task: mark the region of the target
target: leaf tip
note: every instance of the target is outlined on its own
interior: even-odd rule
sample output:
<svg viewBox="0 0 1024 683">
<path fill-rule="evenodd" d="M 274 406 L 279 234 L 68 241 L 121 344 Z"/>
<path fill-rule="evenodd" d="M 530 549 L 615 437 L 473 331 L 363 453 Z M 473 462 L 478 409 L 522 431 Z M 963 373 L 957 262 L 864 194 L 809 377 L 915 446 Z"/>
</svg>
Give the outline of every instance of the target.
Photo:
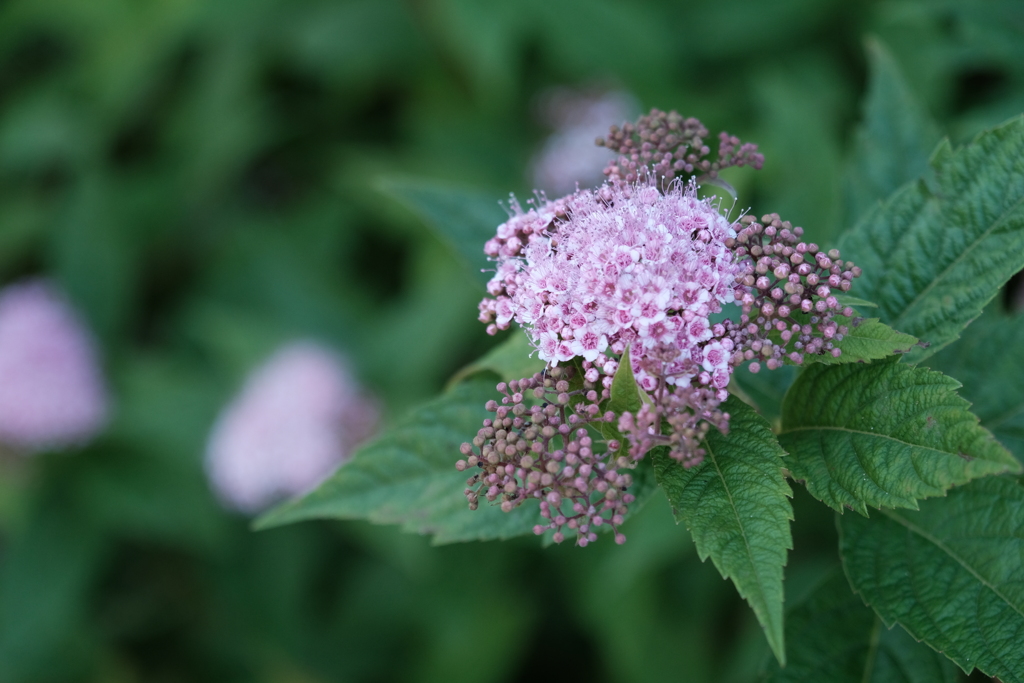
<svg viewBox="0 0 1024 683">
<path fill-rule="evenodd" d="M 766 626 L 764 629 L 766 638 L 773 653 L 781 668 L 785 668 L 787 662 L 786 658 L 784 632 L 781 620 L 777 626 L 777 632 L 773 633 L 776 629 L 770 629 Z"/>
</svg>

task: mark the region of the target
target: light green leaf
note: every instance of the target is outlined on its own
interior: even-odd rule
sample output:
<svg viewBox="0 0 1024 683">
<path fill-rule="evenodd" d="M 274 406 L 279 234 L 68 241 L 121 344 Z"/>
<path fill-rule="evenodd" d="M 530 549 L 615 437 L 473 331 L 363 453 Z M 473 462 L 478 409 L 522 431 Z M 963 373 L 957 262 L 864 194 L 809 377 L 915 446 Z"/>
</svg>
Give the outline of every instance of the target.
<svg viewBox="0 0 1024 683">
<path fill-rule="evenodd" d="M 359 449 L 353 459 L 311 493 L 276 507 L 257 520 L 255 527 L 261 529 L 314 518 L 366 519 L 374 523 L 400 524 L 404 530 L 433 535 L 436 543 L 507 538 L 530 533 L 540 519 L 536 505 L 527 503 L 507 513 L 484 502 L 477 511 L 469 511 L 463 492 L 466 475 L 455 470 L 460 445 L 474 436 L 487 414 L 483 405 L 496 396 L 492 378 L 468 381 L 417 409 L 373 442 Z"/>
<path fill-rule="evenodd" d="M 855 309 L 853 317 L 839 315 L 833 316 L 837 325 L 847 327 L 847 331 L 841 340 L 831 339 L 831 343 L 842 351 L 838 359 L 827 352 L 819 355 L 805 354 L 803 364 L 818 363 L 830 365 L 870 361 L 908 352 L 919 340 L 911 335 L 900 332 L 880 322 L 878 318 L 860 318 L 856 326 L 852 322 L 860 316 Z M 843 294 L 835 296 L 843 307 L 862 308 L 878 308 L 875 303 Z M 797 311 L 790 314 L 793 320 L 802 325 L 811 324 L 812 314 Z M 779 331 L 773 331 L 770 336 L 775 343 L 782 343 Z M 788 357 L 783 359 L 786 365 L 795 365 Z M 821 334 L 815 331 L 813 336 L 821 338 Z"/>
<path fill-rule="evenodd" d="M 869 209 L 901 186 L 920 177 L 926 173 L 931 152 L 940 138 L 938 129 L 905 80 L 895 59 L 885 46 L 875 38 L 869 38 L 866 43 L 870 74 L 862 121 L 856 131 L 853 149 L 845 174 L 846 225 L 853 225 Z"/>
<path fill-rule="evenodd" d="M 509 334 L 508 338 L 479 359 L 459 370 L 448 382 L 448 388 L 453 387 L 474 374 L 484 371 L 490 371 L 500 376 L 502 380 L 507 382 L 533 376 L 536 373 L 544 370 L 546 363 L 535 356 L 531 357 L 535 351 L 526 334 L 520 328 L 515 328 Z"/>
<path fill-rule="evenodd" d="M 880 322 L 878 318 L 867 318 L 854 325 L 852 319 L 837 314 L 834 319 L 838 325 L 847 327 L 848 331 L 841 340 L 831 342 L 843 352 L 838 359 L 828 354 L 805 356 L 805 363 L 840 364 L 876 360 L 897 354 L 907 353 L 919 340 L 911 335 L 900 332 Z M 840 293 L 836 298 L 843 307 L 851 307 L 855 309 L 877 309 L 877 304 L 866 300 Z M 802 324 L 810 323 L 810 315 L 798 311 L 793 318 Z M 860 313 L 855 310 L 855 316 Z"/>
<path fill-rule="evenodd" d="M 979 417 L 982 425 L 988 429 L 1024 464 L 1024 356 L 1017 351 L 1024 348 L 1024 314 L 1005 315 L 990 308 L 964 331 L 962 338 L 933 357 L 929 362 L 933 367 L 961 381 L 964 386 L 959 393 L 972 404 L 972 409 Z"/>
<path fill-rule="evenodd" d="M 850 326 L 848 333 L 836 345 L 843 352 L 839 358 L 833 358 L 828 354 L 812 357 L 816 361 L 827 364 L 839 364 L 864 361 L 876 360 L 896 354 L 909 352 L 918 341 L 914 336 L 897 331 L 882 323 L 876 318 L 864 319 L 858 326 Z"/>
<path fill-rule="evenodd" d="M 790 646 L 788 662 L 785 669 L 770 662 L 766 683 L 803 683 L 811 681 L 834 683 L 956 683 L 959 679 L 956 668 L 948 659 L 926 646 L 917 642 L 902 628 L 886 629 L 876 615 L 851 591 L 845 576 L 837 570 L 824 580 L 809 598 L 786 615 L 786 636 Z"/>
<path fill-rule="evenodd" d="M 748 601 L 765 631 L 768 642 L 780 663 L 785 663 L 783 623 L 783 567 L 792 542 L 789 523 L 793 516 L 790 501 L 791 491 L 782 474 L 784 452 L 780 447 L 767 422 L 751 408 L 733 396 L 722 406 L 731 416 L 728 436 L 711 429 L 705 442 L 707 453 L 702 464 L 687 469 L 663 452 L 652 453 L 658 482 L 665 490 L 677 520 L 683 521 L 691 532 L 702 561 L 710 557 L 721 574 L 733 580 L 740 594 Z"/>
<path fill-rule="evenodd" d="M 497 227 L 508 219 L 508 215 L 502 210 L 497 198 L 485 192 L 423 179 L 383 179 L 377 183 L 380 190 L 398 201 L 417 214 L 432 231 L 455 252 L 473 273 L 474 277 L 482 286 L 491 278 L 487 271 L 494 268 L 483 253 L 484 243 L 494 236 Z"/>
<path fill-rule="evenodd" d="M 1024 117 L 1019 117 L 978 136 L 973 142 L 954 152 L 946 142 L 935 151 L 931 163 L 936 179 L 931 185 L 922 180 L 904 187 L 869 213 L 845 239 L 842 251 L 865 271 L 858 284 L 858 294 L 879 304 L 879 319 L 893 327 L 918 337 L 931 346 L 914 349 L 908 354 L 908 361 L 917 362 L 952 342 L 1013 274 L 1024 267 Z"/>
<path fill-rule="evenodd" d="M 947 497 L 923 502 L 920 511 L 887 510 L 870 520 L 851 515 L 839 517 L 840 547 L 844 568 L 853 588 L 888 624 L 899 623 L 917 639 L 944 653 L 968 673 L 975 668 L 1006 683 L 1024 683 L 1024 552 L 1024 489 L 1008 477 L 991 477 L 952 490 Z"/>
<path fill-rule="evenodd" d="M 828 353 L 817 355 L 805 354 L 804 364 L 814 364 L 834 365 L 877 360 L 910 351 L 918 341 L 915 337 L 895 330 L 881 322 L 876 318 L 864 319 L 857 326 L 852 325 L 851 320 L 843 316 L 835 316 L 836 324 L 848 326 L 848 331 L 841 341 L 832 341 L 843 353 L 837 358 Z M 809 317 L 799 313 L 795 318 L 800 322 Z M 814 336 L 821 336 L 815 332 Z"/>
<path fill-rule="evenodd" d="M 1020 470 L 1020 466 L 969 411 L 969 403 L 956 395 L 958 381 L 927 369 L 901 364 L 894 359 L 865 365 L 812 366 L 800 375 L 784 399 L 780 442 L 790 455 L 786 463 L 794 480 L 803 481 L 812 495 L 841 513 L 846 506 L 866 516 L 867 506 L 917 508 L 917 499 L 941 495 L 952 486 L 989 474 Z"/>
<path fill-rule="evenodd" d="M 636 382 L 631 363 L 630 352 L 627 347 L 621 356 L 618 367 L 614 376 L 610 392 L 610 399 L 606 410 L 610 410 L 620 415 L 624 412 L 630 412 L 635 413 L 641 408 L 642 402 L 640 395 L 640 389 Z"/>
<path fill-rule="evenodd" d="M 628 348 L 623 352 L 613 379 L 610 398 L 603 408 L 604 412 L 611 411 L 618 417 L 624 412 L 636 413 L 642 405 L 641 390 L 636 382 L 632 367 Z M 628 455 L 629 443 L 618 428 L 617 423 L 599 422 L 597 428 L 606 440 L 616 440 L 620 442 L 619 455 Z M 577 370 L 582 376 L 582 365 Z"/>
<path fill-rule="evenodd" d="M 878 308 L 878 305 L 873 302 L 846 294 L 842 293 L 834 294 L 834 296 L 843 307 L 848 306 L 860 309 L 867 308 Z"/>
</svg>

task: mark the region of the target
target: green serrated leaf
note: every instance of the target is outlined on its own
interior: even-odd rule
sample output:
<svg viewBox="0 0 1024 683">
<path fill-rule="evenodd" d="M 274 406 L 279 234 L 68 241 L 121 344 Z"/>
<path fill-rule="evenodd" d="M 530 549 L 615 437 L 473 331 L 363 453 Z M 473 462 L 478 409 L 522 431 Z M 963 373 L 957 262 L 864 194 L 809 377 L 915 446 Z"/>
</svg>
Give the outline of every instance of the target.
<svg viewBox="0 0 1024 683">
<path fill-rule="evenodd" d="M 494 236 L 497 226 L 509 219 L 495 196 L 478 190 L 422 179 L 383 179 L 378 182 L 379 189 L 416 213 L 433 232 L 454 251 L 473 273 L 475 279 L 484 286 L 491 277 L 486 271 L 494 271 L 483 251 L 484 243 Z"/>
<path fill-rule="evenodd" d="M 786 662 L 783 625 L 783 568 L 792 542 L 789 523 L 794 517 L 789 499 L 792 493 L 782 474 L 784 452 L 773 435 L 768 423 L 751 408 L 733 396 L 722 406 L 731 416 L 728 436 L 711 429 L 705 442 L 707 453 L 702 464 L 687 469 L 663 452 L 652 453 L 659 484 L 665 489 L 677 520 L 684 522 L 691 532 L 702 561 L 710 557 L 721 574 L 733 581 L 741 595 L 749 602 L 764 630 L 769 644 L 780 664 Z"/>
<path fill-rule="evenodd" d="M 869 84 L 861 123 L 856 130 L 851 157 L 844 176 L 846 225 L 853 225 L 868 209 L 906 183 L 924 175 L 928 169 L 929 156 L 940 138 L 938 129 L 906 82 L 896 61 L 887 48 L 877 38 L 870 38 L 865 42 L 869 65 Z"/>
<path fill-rule="evenodd" d="M 933 187 L 922 180 L 904 187 L 869 213 L 844 240 L 843 255 L 853 259 L 865 271 L 857 285 L 859 294 L 879 304 L 879 319 L 928 343 L 929 348 L 916 348 L 908 353 L 908 362 L 918 362 L 953 341 L 1014 273 L 1024 267 L 1024 117 L 1019 117 L 978 136 L 973 142 L 955 151 L 941 144 L 930 162 L 935 176 Z"/>
<path fill-rule="evenodd" d="M 918 341 L 915 337 L 895 330 L 874 318 L 862 320 L 859 325 L 853 326 L 850 319 L 843 316 L 834 316 L 836 324 L 848 326 L 848 331 L 841 341 L 832 341 L 843 353 L 837 358 L 828 353 L 817 355 L 805 354 L 803 364 L 812 364 L 835 365 L 871 361 L 910 351 Z M 799 322 L 809 321 L 810 316 L 800 313 L 793 316 Z M 812 336 L 821 336 L 816 333 Z"/>
<path fill-rule="evenodd" d="M 278 506 L 258 519 L 255 525 L 258 530 L 314 518 L 366 519 L 374 523 L 400 524 L 404 530 L 433 535 L 436 543 L 507 538 L 530 533 L 540 519 L 536 505 L 527 503 L 508 513 L 485 503 L 476 511 L 469 511 L 463 492 L 466 474 L 455 471 L 454 463 L 459 458 L 459 445 L 476 433 L 487 414 L 483 405 L 496 395 L 491 381 L 471 380 L 417 409 L 373 442 L 358 449 L 353 459 L 311 493 Z"/>
<path fill-rule="evenodd" d="M 947 655 L 968 673 L 975 668 L 1006 683 L 1024 683 L 1024 572 L 1024 489 L 1008 477 L 991 477 L 952 490 L 947 497 L 923 502 L 919 512 L 888 510 L 870 520 L 855 516 L 839 516 L 840 548 L 844 568 L 853 588 L 888 624 L 899 623 L 915 637 Z"/>
<path fill-rule="evenodd" d="M 781 443 L 790 455 L 786 463 L 794 480 L 803 481 L 811 494 L 840 513 L 846 506 L 866 516 L 867 506 L 917 508 L 917 499 L 941 495 L 952 486 L 989 474 L 1020 470 L 1020 466 L 969 411 L 969 403 L 956 395 L 958 381 L 927 369 L 901 364 L 892 359 L 867 365 L 812 366 L 800 375 L 787 394 L 783 404 Z"/>
<path fill-rule="evenodd" d="M 967 327 L 962 337 L 928 361 L 934 368 L 960 380 L 963 384 L 960 394 L 971 403 L 983 426 L 990 430 L 1024 464 L 1024 362 L 1024 356 L 1015 350 L 1024 349 L 1024 314 L 1005 315 L 990 308 L 982 316 Z"/>
<path fill-rule="evenodd" d="M 812 358 L 826 364 L 839 364 L 875 360 L 910 351 L 918 341 L 914 336 L 897 331 L 882 323 L 876 318 L 871 318 L 862 321 L 859 325 L 850 327 L 848 332 L 841 341 L 836 343 L 843 353 L 838 359 L 828 354 Z"/>
<path fill-rule="evenodd" d="M 868 308 L 876 308 L 879 306 L 873 302 L 846 294 L 843 293 L 833 294 L 842 307 L 848 306 L 861 309 Z"/>
<path fill-rule="evenodd" d="M 479 359 L 459 370 L 448 382 L 448 388 L 453 387 L 476 373 L 486 371 L 494 372 L 505 382 L 533 376 L 536 373 L 544 370 L 546 363 L 538 358 L 531 356 L 535 351 L 526 334 L 520 328 L 513 329 L 507 339 Z"/>
<path fill-rule="evenodd" d="M 826 681 L 830 683 L 956 683 L 958 679 L 956 668 L 947 658 L 915 640 L 902 628 L 886 629 L 876 615 L 851 591 L 845 576 L 838 570 L 829 575 L 807 600 L 786 614 L 786 639 L 790 644 L 788 662 L 785 669 L 771 663 L 764 681 L 768 683 L 803 683 L 811 681 Z"/>
</svg>

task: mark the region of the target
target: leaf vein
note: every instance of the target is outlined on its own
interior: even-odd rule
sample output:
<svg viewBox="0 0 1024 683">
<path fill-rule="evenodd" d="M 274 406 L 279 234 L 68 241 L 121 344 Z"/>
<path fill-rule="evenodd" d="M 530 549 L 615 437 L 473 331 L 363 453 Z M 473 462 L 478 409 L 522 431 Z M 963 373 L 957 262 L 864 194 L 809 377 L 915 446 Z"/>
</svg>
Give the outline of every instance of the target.
<svg viewBox="0 0 1024 683">
<path fill-rule="evenodd" d="M 887 440 L 912 448 L 916 448 L 949 456 L 954 454 L 944 450 L 918 444 L 910 443 L 889 435 L 875 432 L 868 432 L 861 430 L 857 430 L 845 427 L 814 425 L 816 426 L 797 427 L 791 428 L 782 432 L 783 434 L 803 431 L 835 431 L 868 436 Z"/>
<path fill-rule="evenodd" d="M 950 548 L 936 537 L 930 534 L 922 528 L 914 524 L 894 511 L 883 509 L 881 512 L 903 526 L 909 531 L 917 534 L 937 547 L 958 563 L 982 584 L 1024 618 L 1024 611 L 1016 605 L 995 586 L 982 576 L 963 559 Z"/>
<path fill-rule="evenodd" d="M 767 593 L 762 583 L 760 573 L 756 570 L 757 564 L 754 557 L 753 551 L 746 533 L 746 529 L 737 509 L 733 495 L 729 487 L 717 457 L 711 445 L 705 442 L 707 452 L 713 464 L 723 487 L 728 497 L 730 508 L 735 516 L 749 561 L 754 570 L 755 580 L 760 591 L 762 602 L 766 602 L 765 600 Z"/>
</svg>

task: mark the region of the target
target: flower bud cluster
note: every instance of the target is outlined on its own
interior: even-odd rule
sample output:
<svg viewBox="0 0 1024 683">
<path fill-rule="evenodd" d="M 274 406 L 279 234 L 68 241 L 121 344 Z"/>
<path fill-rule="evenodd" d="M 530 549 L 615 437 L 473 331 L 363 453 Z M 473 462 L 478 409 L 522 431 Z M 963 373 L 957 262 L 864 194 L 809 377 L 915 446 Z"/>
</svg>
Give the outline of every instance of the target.
<svg viewBox="0 0 1024 683">
<path fill-rule="evenodd" d="M 635 497 L 626 491 L 631 485 L 633 460 L 619 453 L 620 442 L 597 438 L 593 425 L 615 421 L 615 413 L 601 410 L 600 404 L 609 399 L 611 379 L 587 361 L 581 366 L 585 376 L 578 378 L 576 367 L 554 367 L 528 378 L 496 385 L 502 402 L 490 401 L 485 407 L 496 416 L 486 419 L 472 442 L 461 444 L 463 458 L 456 463 L 458 471 L 475 471 L 466 481 L 465 494 L 471 509 L 476 509 L 481 499 L 500 506 L 507 513 L 529 499 L 539 499 L 541 515 L 547 522 L 533 527 L 538 535 L 554 529 L 553 541 L 560 544 L 568 533 L 575 532 L 577 545 L 584 546 L 597 539 L 596 530 L 606 525 L 614 532 L 616 543 L 624 543 L 625 537 L 618 529 Z"/>
<path fill-rule="evenodd" d="M 835 319 L 838 314 L 850 319 L 854 314 L 853 309 L 842 305 L 836 295 L 847 292 L 862 270 L 850 261 L 841 261 L 839 249 L 824 251 L 815 244 L 800 241 L 803 230 L 780 218 L 778 214 L 768 214 L 757 221 L 752 215 L 743 217 L 736 237 L 726 242 L 747 271 L 738 280 L 745 291 L 739 299 L 743 309 L 739 321 L 728 324 L 728 335 L 735 348 L 733 364 L 752 359 L 751 372 L 758 372 L 762 361 L 770 370 L 779 367 L 786 361 L 801 365 L 806 355 L 828 354 L 837 358 L 842 354 L 838 344 L 849 331 L 849 326 Z M 860 319 L 852 319 L 849 324 L 857 325 Z"/>
<path fill-rule="evenodd" d="M 722 169 L 733 166 L 750 166 L 758 170 L 763 166 L 764 156 L 757 151 L 757 144 L 745 143 L 723 131 L 720 135 L 716 158 L 711 158 L 711 148 L 705 142 L 709 135 L 708 129 L 696 118 L 684 118 L 675 111 L 668 112 L 652 109 L 651 113 L 642 117 L 635 123 L 626 123 L 620 128 L 614 125 L 606 138 L 597 138 L 596 144 L 616 152 L 620 156 L 608 165 L 604 172 L 610 181 L 631 183 L 653 176 L 658 181 L 674 177 L 686 179 L 697 176 L 699 181 L 705 178 L 715 179 Z"/>
<path fill-rule="evenodd" d="M 619 417 L 618 427 L 630 444 L 629 453 L 634 460 L 642 459 L 653 447 L 667 446 L 669 455 L 688 469 L 702 463 L 705 453 L 702 444 L 711 426 L 723 433 L 728 433 L 730 415 L 719 410 L 720 402 L 719 393 L 706 387 L 692 386 L 662 386 L 650 403 L 646 403 L 634 414 L 626 411 Z M 667 423 L 668 429 L 662 430 Z"/>
</svg>

